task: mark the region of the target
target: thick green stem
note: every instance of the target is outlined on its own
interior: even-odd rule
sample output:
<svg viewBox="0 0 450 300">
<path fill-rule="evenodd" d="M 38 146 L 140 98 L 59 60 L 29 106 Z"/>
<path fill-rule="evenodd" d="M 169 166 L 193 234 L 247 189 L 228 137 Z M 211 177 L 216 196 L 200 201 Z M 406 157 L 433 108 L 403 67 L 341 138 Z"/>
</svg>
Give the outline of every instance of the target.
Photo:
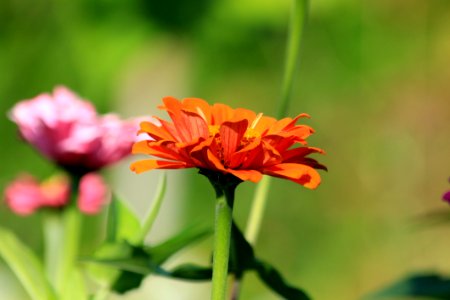
<svg viewBox="0 0 450 300">
<path fill-rule="evenodd" d="M 61 216 L 57 212 L 51 211 L 47 211 L 44 215 L 43 222 L 43 226 L 45 249 L 45 268 L 48 279 L 50 283 L 55 284 L 57 280 L 57 264 L 61 259 L 62 253 L 60 247 L 61 241 L 63 240 L 64 234 Z"/>
<path fill-rule="evenodd" d="M 155 195 L 150 208 L 147 215 L 144 220 L 141 231 L 138 234 L 134 241 L 137 244 L 142 244 L 150 231 L 159 212 L 165 194 L 166 188 L 166 174 L 164 173 L 161 178 Z"/>
<path fill-rule="evenodd" d="M 213 259 L 213 266 L 212 289 L 212 300 L 226 300 L 228 270 L 228 266 L 230 247 L 232 216 L 232 209 L 227 202 L 226 196 L 224 194 L 216 199 L 215 218 L 214 248 Z"/>
<path fill-rule="evenodd" d="M 66 288 L 68 287 L 68 282 L 74 270 L 78 254 L 82 222 L 82 216 L 77 206 L 77 199 L 79 180 L 77 179 L 73 179 L 71 195 L 71 203 L 66 207 L 62 213 L 63 234 L 60 248 L 58 249 L 61 254 L 57 259 L 57 265 L 55 273 L 56 281 L 56 289 L 59 294 L 66 292 Z"/>
</svg>

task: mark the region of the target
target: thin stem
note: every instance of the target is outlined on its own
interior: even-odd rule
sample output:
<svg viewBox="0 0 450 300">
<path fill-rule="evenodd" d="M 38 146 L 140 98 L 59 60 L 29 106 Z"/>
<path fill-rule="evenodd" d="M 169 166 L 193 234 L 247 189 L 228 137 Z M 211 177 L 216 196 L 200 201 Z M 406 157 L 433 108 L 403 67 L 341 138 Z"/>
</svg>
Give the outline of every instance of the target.
<svg viewBox="0 0 450 300">
<path fill-rule="evenodd" d="M 306 22 L 308 11 L 308 0 L 293 0 L 291 14 L 287 44 L 285 66 L 280 100 L 278 103 L 278 118 L 284 117 L 287 113 L 295 75 L 298 63 L 301 44 L 304 28 Z M 265 176 L 257 187 L 250 212 L 250 215 L 245 235 L 250 244 L 254 245 L 256 243 L 267 203 L 268 194 L 271 182 L 271 177 Z M 239 298 L 239 291 L 234 288 L 232 294 L 235 300 Z M 239 283 L 235 283 L 234 286 L 239 288 Z"/>
<path fill-rule="evenodd" d="M 277 117 L 280 118 L 286 115 L 289 104 L 295 74 L 297 69 L 301 44 L 304 28 L 306 22 L 308 10 L 308 0 L 293 0 L 289 29 L 289 34 L 287 43 L 285 67 L 280 100 L 278 104 L 278 112 Z"/>
<path fill-rule="evenodd" d="M 216 199 L 215 220 L 214 248 L 213 259 L 212 293 L 212 300 L 225 300 L 226 298 L 227 286 L 228 266 L 230 247 L 232 216 L 232 208 L 227 202 L 226 192 Z M 233 199 L 228 199 L 231 204 Z"/>
<path fill-rule="evenodd" d="M 158 214 L 166 191 L 167 181 L 167 177 L 165 173 L 163 173 L 158 186 L 157 191 L 152 202 L 152 204 L 146 216 L 141 230 L 135 240 L 136 244 L 142 244 L 150 231 Z"/>
<path fill-rule="evenodd" d="M 253 245 L 255 244 L 258 236 L 262 221 L 265 209 L 267 202 L 267 197 L 269 189 L 270 183 L 270 176 L 265 176 L 261 181 L 258 186 L 256 190 L 252 208 L 250 212 L 249 219 L 246 229 L 245 236 L 248 242 Z"/>
<path fill-rule="evenodd" d="M 282 117 L 286 114 L 290 98 L 295 73 L 298 63 L 298 59 L 305 21 L 306 21 L 307 14 L 308 0 L 293 0 L 293 4 L 291 12 L 291 18 L 289 30 L 289 34 L 287 44 L 287 52 L 284 76 L 281 93 L 281 97 L 278 106 L 278 118 Z M 250 215 L 250 219 L 247 226 L 246 237 L 250 243 L 254 244 L 259 233 L 261 222 L 266 204 L 271 181 L 270 177 L 265 177 L 257 187 L 253 201 Z"/>
<path fill-rule="evenodd" d="M 63 235 L 62 240 L 62 244 L 59 250 L 62 254 L 58 257 L 56 273 L 56 290 L 61 295 L 67 287 L 68 282 L 75 267 L 76 261 L 78 255 L 82 222 L 82 217 L 77 206 L 77 195 L 79 183 L 79 178 L 73 178 L 71 196 L 72 196 L 71 203 L 66 207 L 62 213 Z"/>
</svg>

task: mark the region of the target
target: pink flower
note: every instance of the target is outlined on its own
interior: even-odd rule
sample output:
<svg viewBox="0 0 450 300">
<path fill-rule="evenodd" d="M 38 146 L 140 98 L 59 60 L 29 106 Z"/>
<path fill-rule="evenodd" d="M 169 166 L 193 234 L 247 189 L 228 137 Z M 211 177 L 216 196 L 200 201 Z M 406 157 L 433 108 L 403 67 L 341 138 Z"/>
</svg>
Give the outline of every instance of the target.
<svg viewBox="0 0 450 300">
<path fill-rule="evenodd" d="M 137 121 L 124 122 L 112 114 L 99 116 L 91 103 L 83 100 L 65 87 L 58 87 L 54 89 L 53 95 L 47 94 L 42 94 L 30 100 L 21 101 L 13 107 L 10 113 L 10 117 L 18 126 L 21 134 L 25 140 L 31 144 L 46 157 L 52 160 L 73 174 L 83 175 L 89 172 L 94 171 L 118 161 L 130 153 L 132 145 L 136 138 Z"/>
<path fill-rule="evenodd" d="M 94 173 L 90 173 L 82 177 L 79 188 L 78 206 L 80 211 L 86 214 L 95 214 L 99 212 L 108 199 L 108 191 L 102 177 Z"/>
<path fill-rule="evenodd" d="M 5 199 L 7 204 L 14 213 L 21 215 L 28 215 L 33 213 L 38 209 L 46 207 L 51 208 L 57 208 L 66 206 L 69 202 L 70 198 L 70 183 L 67 177 L 62 175 L 56 175 L 41 183 L 37 182 L 31 175 L 21 175 L 5 189 Z M 77 204 L 81 212 L 87 214 L 98 214 L 108 199 L 108 190 L 101 176 L 94 173 L 89 173 L 82 177 L 79 183 Z"/>
<path fill-rule="evenodd" d="M 40 184 L 31 175 L 21 175 L 5 189 L 5 199 L 7 204 L 14 213 L 21 215 L 27 215 L 31 214 L 41 207 L 59 207 L 63 206 L 68 202 L 69 196 L 69 185 L 68 181 L 65 177 L 59 176 L 53 177 L 46 181 Z"/>
<path fill-rule="evenodd" d="M 450 204 L 450 190 L 448 191 L 447 192 L 443 194 L 442 199 L 446 202 Z M 449 177 L 449 181 L 450 183 L 450 179 Z"/>
</svg>

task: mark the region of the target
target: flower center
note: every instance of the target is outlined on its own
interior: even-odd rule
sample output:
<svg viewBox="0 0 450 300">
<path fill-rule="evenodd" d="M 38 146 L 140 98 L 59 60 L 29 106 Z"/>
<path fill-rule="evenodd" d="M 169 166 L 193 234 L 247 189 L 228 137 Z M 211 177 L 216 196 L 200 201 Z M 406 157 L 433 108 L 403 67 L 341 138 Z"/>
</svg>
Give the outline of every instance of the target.
<svg viewBox="0 0 450 300">
<path fill-rule="evenodd" d="M 219 130 L 220 126 L 218 125 L 208 125 L 208 128 L 210 136 L 214 136 L 219 133 Z"/>
</svg>

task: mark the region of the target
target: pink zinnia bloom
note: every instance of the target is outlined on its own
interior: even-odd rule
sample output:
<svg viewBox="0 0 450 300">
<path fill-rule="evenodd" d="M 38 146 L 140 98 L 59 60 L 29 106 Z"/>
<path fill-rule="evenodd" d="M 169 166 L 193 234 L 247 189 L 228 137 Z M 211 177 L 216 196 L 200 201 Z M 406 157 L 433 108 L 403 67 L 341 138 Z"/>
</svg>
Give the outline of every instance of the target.
<svg viewBox="0 0 450 300">
<path fill-rule="evenodd" d="M 137 121 L 124 122 L 112 114 L 102 116 L 98 115 L 92 104 L 80 98 L 68 89 L 64 87 L 57 87 L 52 94 L 42 94 L 32 99 L 19 102 L 13 108 L 10 113 L 10 118 L 16 123 L 23 138 L 37 149 L 44 155 L 72 173 L 83 175 L 89 172 L 94 171 L 118 161 L 130 153 L 132 145 L 136 138 L 135 134 L 137 126 Z"/>
<path fill-rule="evenodd" d="M 94 173 L 89 173 L 82 177 L 79 188 L 78 205 L 80 211 L 86 214 L 96 214 L 100 211 L 102 207 L 108 200 L 108 190 L 106 185 L 102 177 Z"/>
<path fill-rule="evenodd" d="M 21 175 L 6 188 L 4 195 L 7 204 L 14 213 L 21 215 L 28 215 L 34 213 L 37 209 L 44 208 L 57 208 L 66 206 L 69 202 L 70 198 L 70 181 L 66 176 L 60 175 L 54 176 L 47 180 L 40 183 L 30 175 Z M 94 173 L 89 173 L 82 177 L 79 184 L 77 204 L 81 212 L 87 214 L 95 214 L 100 212 L 104 204 L 108 202 L 109 193 L 102 177 Z"/>
<path fill-rule="evenodd" d="M 69 182 L 65 177 L 59 176 L 54 177 L 42 183 L 37 182 L 31 175 L 21 175 L 5 189 L 5 199 L 7 204 L 14 213 L 21 215 L 27 215 L 31 214 L 41 207 L 59 207 L 63 206 L 68 202 L 69 196 Z"/>
<path fill-rule="evenodd" d="M 447 192 L 443 194 L 442 198 L 445 202 L 450 203 L 450 190 L 448 191 Z M 450 182 L 450 177 L 449 180 Z"/>
</svg>

